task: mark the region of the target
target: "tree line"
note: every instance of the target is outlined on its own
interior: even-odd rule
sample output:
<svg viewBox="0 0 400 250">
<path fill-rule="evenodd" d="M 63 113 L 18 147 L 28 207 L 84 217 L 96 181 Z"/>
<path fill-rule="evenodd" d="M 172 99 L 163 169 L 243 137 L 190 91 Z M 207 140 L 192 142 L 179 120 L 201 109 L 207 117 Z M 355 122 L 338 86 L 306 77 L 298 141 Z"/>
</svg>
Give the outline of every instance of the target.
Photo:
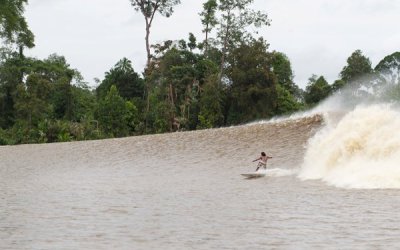
<svg viewBox="0 0 400 250">
<path fill-rule="evenodd" d="M 340 74 L 340 78 L 330 85 L 323 76 L 312 75 L 304 91 L 296 85 L 289 58 L 283 52 L 269 51 L 269 45 L 265 39 L 250 31 L 270 25 L 267 13 L 250 9 L 253 0 L 206 0 L 199 15 L 203 26 L 204 37 L 198 39 L 191 32 L 186 39 L 168 40 L 158 44 L 152 44 L 150 36 L 154 18 L 161 16 L 170 17 L 179 0 L 156 0 L 150 1 L 130 0 L 130 4 L 145 20 L 144 34 L 147 63 L 142 73 L 135 72 L 129 59 L 123 57 L 109 70 L 95 88 L 87 86 L 78 70 L 72 68 L 63 56 L 53 54 L 44 60 L 25 56 L 23 50 L 34 47 L 34 34 L 30 31 L 23 14 L 27 0 L 5 0 L 0 3 L 0 35 L 2 42 L 0 53 L 0 144 L 38 143 L 96 139 L 211 128 L 241 124 L 260 119 L 266 119 L 280 115 L 285 115 L 314 106 L 329 95 L 365 75 L 388 70 L 399 57 L 398 52 L 387 57 L 372 70 L 371 61 L 358 50 L 351 55 Z"/>
</svg>

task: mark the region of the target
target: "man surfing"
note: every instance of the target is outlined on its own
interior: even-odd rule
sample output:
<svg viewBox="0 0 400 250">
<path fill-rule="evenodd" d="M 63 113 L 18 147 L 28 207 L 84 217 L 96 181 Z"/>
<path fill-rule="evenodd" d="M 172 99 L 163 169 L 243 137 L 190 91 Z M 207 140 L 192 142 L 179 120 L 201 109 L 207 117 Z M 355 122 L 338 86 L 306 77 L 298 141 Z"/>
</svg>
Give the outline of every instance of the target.
<svg viewBox="0 0 400 250">
<path fill-rule="evenodd" d="M 258 161 L 259 161 L 257 167 L 257 169 L 255 171 L 257 172 L 260 167 L 264 168 L 265 170 L 266 168 L 266 167 L 268 159 L 270 159 L 273 157 L 267 156 L 265 152 L 261 152 L 261 156 L 258 158 L 254 160 L 253 161 L 253 162 Z"/>
</svg>

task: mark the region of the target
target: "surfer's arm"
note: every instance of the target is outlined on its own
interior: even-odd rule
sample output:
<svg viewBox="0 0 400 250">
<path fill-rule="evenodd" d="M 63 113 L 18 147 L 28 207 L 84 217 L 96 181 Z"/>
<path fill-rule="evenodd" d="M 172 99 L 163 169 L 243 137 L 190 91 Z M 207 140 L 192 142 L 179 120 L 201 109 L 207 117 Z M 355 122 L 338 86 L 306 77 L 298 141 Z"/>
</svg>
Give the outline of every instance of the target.
<svg viewBox="0 0 400 250">
<path fill-rule="evenodd" d="M 257 161 L 261 159 L 261 157 L 258 158 L 252 161 L 253 162 Z"/>
</svg>

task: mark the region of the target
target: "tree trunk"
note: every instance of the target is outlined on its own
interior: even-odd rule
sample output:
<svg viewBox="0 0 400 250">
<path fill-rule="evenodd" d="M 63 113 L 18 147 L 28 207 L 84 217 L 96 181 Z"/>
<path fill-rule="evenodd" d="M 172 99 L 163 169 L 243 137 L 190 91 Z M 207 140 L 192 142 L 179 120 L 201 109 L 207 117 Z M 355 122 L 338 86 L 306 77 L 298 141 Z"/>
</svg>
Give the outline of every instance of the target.
<svg viewBox="0 0 400 250">
<path fill-rule="evenodd" d="M 170 104 L 174 111 L 175 107 L 174 98 L 174 93 L 172 84 L 169 84 L 169 98 Z M 173 130 L 174 125 L 176 120 L 175 113 L 173 110 L 172 117 L 170 117 L 171 121 L 170 126 L 170 132 L 174 131 Z"/>
<path fill-rule="evenodd" d="M 222 85 L 222 79 L 224 68 L 225 61 L 227 48 L 228 42 L 229 33 L 230 29 L 230 11 L 227 12 L 228 16 L 226 24 L 226 31 L 225 33 L 223 47 L 222 52 L 220 69 L 219 76 L 219 84 Z"/>
<path fill-rule="evenodd" d="M 150 25 L 147 19 L 146 20 L 146 33 L 145 40 L 146 44 L 147 58 L 147 62 L 146 66 L 149 67 L 151 62 L 151 57 L 150 44 L 149 40 L 150 32 Z"/>
<path fill-rule="evenodd" d="M 208 57 L 208 29 L 209 25 L 207 22 L 206 30 L 205 45 L 205 55 L 207 59 Z"/>
<path fill-rule="evenodd" d="M 150 42 L 149 43 L 150 30 L 150 26 L 151 26 L 148 19 L 146 18 L 145 17 L 146 27 L 146 34 L 145 39 L 147 55 L 147 60 L 146 64 L 145 77 L 149 74 L 149 70 L 151 61 Z M 147 81 L 145 82 L 146 86 L 146 90 L 147 94 L 145 120 L 145 133 L 147 133 L 148 121 L 148 117 L 150 106 L 150 83 Z"/>
<path fill-rule="evenodd" d="M 229 27 L 227 24 L 226 33 L 224 39 L 224 45 L 222 51 L 221 62 L 220 67 L 219 78 L 219 82 L 221 86 L 222 84 L 222 76 L 223 76 L 225 60 L 226 56 L 227 47 L 228 37 Z"/>
</svg>

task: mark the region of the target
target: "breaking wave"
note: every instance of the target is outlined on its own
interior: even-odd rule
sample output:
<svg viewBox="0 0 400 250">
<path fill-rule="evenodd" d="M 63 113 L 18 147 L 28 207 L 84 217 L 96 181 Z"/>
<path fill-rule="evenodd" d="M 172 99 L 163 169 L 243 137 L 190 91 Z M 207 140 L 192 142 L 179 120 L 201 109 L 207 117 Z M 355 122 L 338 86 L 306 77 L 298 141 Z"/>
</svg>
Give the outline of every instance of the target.
<svg viewBox="0 0 400 250">
<path fill-rule="evenodd" d="M 312 138 L 309 141 L 299 177 L 303 179 L 320 179 L 334 186 L 348 188 L 400 188 L 400 135 L 398 132 L 400 128 L 400 112 L 392 109 L 390 105 L 382 105 L 361 106 L 345 115 L 337 124 L 329 119 L 325 127 Z"/>
<path fill-rule="evenodd" d="M 329 98 L 311 112 L 324 114 L 324 126 L 313 136 L 308 141 L 303 163 L 298 176 L 303 180 L 321 180 L 330 185 L 343 188 L 361 188 L 365 189 L 394 188 L 400 188 L 400 132 L 400 113 L 397 101 L 393 98 L 388 101 L 387 97 L 392 95 L 393 86 L 386 85 L 380 88 L 361 89 L 350 88 Z M 353 99 L 354 93 L 362 93 Z"/>
</svg>

